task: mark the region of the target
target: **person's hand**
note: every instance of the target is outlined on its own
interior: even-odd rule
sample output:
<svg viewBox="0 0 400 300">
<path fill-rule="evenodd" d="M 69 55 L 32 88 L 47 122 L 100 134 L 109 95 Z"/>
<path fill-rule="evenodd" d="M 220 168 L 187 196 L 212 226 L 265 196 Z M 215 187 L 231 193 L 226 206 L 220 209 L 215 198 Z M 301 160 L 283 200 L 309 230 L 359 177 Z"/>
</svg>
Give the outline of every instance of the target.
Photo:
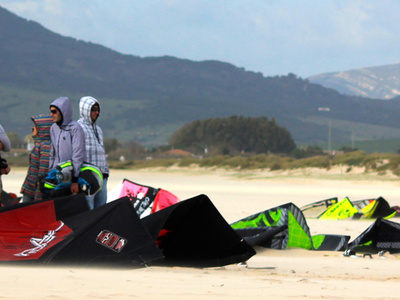
<svg viewBox="0 0 400 300">
<path fill-rule="evenodd" d="M 7 175 L 10 171 L 11 170 L 10 166 L 7 166 L 7 168 L 2 168 L 1 171 L 1 175 Z"/>
<path fill-rule="evenodd" d="M 73 183 L 72 183 L 70 187 L 71 189 L 72 194 L 77 194 L 79 191 L 79 184 L 75 182 Z"/>
</svg>

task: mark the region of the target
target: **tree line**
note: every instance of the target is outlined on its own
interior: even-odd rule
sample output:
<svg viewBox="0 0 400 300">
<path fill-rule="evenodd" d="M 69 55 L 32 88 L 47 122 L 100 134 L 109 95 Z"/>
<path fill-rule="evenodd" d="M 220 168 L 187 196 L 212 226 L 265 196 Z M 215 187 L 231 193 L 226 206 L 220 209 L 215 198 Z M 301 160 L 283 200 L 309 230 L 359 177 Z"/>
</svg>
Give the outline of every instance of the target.
<svg viewBox="0 0 400 300">
<path fill-rule="evenodd" d="M 201 153 L 213 155 L 234 155 L 248 153 L 258 154 L 263 153 L 281 153 L 290 154 L 296 147 L 296 146 L 289 131 L 284 128 L 277 125 L 274 119 L 269 120 L 267 117 L 254 117 L 233 116 L 225 118 L 212 118 L 204 120 L 198 120 L 183 126 L 174 133 L 169 140 L 169 143 L 172 147 L 187 150 L 194 153 Z"/>
<path fill-rule="evenodd" d="M 115 138 L 106 137 L 104 140 L 104 146 L 109 160 L 141 160 L 150 157 L 160 157 L 167 151 L 173 149 L 178 149 L 185 150 L 197 156 L 212 156 L 223 155 L 227 156 L 267 154 L 281 154 L 298 158 L 326 155 L 320 146 L 305 146 L 297 147 L 290 133 L 286 128 L 278 126 L 273 118 L 270 120 L 266 117 L 254 117 L 233 116 L 225 118 L 212 118 L 203 120 L 199 120 L 186 124 L 177 130 L 169 139 L 169 144 L 151 148 L 147 148 L 138 142 L 133 140 L 125 142 L 121 142 Z M 7 132 L 13 148 L 22 149 L 26 148 L 26 143 L 14 132 Z M 351 152 L 357 150 L 356 148 L 346 147 L 342 147 L 341 152 Z"/>
<path fill-rule="evenodd" d="M 172 135 L 169 140 L 169 144 L 150 149 L 146 149 L 143 145 L 135 141 L 131 141 L 123 143 L 114 138 L 105 138 L 104 143 L 106 151 L 112 160 L 117 160 L 121 157 L 128 159 L 142 159 L 149 155 L 155 155 L 164 151 L 172 149 L 182 149 L 197 155 L 230 155 L 271 153 L 280 154 L 290 154 L 297 148 L 289 131 L 285 128 L 278 126 L 273 118 L 270 120 L 266 117 L 254 117 L 232 116 L 225 118 L 212 118 L 204 120 L 198 120 L 183 126 Z M 13 133 L 8 133 L 13 143 L 13 148 L 24 148 L 24 144 L 17 134 Z"/>
</svg>

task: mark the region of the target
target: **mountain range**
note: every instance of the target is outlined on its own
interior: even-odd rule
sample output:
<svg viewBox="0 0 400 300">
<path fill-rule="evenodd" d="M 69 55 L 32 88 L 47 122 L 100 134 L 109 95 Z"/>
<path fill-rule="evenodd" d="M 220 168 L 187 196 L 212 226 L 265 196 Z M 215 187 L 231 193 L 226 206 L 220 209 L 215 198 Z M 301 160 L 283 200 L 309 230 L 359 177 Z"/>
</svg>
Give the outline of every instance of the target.
<svg viewBox="0 0 400 300">
<path fill-rule="evenodd" d="M 385 101 L 344 94 L 290 73 L 286 76 L 265 77 L 260 73 L 252 72 L 225 62 L 215 61 L 192 61 L 168 56 L 160 57 L 143 57 L 122 54 L 103 46 L 59 35 L 32 21 L 25 20 L 0 7 L 0 122 L 7 131 L 13 131 L 23 136 L 29 133 L 32 126 L 30 116 L 48 112 L 50 102 L 57 97 L 69 96 L 74 104 L 74 117 L 78 118 L 78 103 L 80 97 L 90 95 L 98 99 L 102 107 L 99 123 L 103 129 L 105 137 L 126 141 L 134 140 L 146 146 L 165 145 L 172 133 L 186 123 L 203 119 L 236 115 L 255 117 L 264 116 L 275 120 L 278 125 L 288 129 L 298 145 L 319 143 L 329 141 L 356 141 L 400 138 L 398 116 L 400 112 L 400 97 Z"/>
<path fill-rule="evenodd" d="M 391 99 L 400 95 L 400 63 L 396 64 L 362 68 L 346 71 L 320 74 L 306 78 L 313 83 L 320 84 L 325 87 L 334 89 L 343 94 L 360 96 L 364 97 L 380 99 Z"/>
</svg>

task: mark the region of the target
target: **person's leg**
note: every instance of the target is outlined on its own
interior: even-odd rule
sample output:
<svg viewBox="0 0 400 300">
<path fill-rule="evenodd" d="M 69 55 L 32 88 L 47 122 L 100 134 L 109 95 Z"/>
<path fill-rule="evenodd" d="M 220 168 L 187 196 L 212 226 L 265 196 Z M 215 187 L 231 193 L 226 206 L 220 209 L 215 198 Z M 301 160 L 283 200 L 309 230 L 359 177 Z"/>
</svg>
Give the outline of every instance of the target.
<svg viewBox="0 0 400 300">
<path fill-rule="evenodd" d="M 31 196 L 26 194 L 23 194 L 22 203 L 27 203 L 32 202 L 34 201 L 34 197 Z"/>
<path fill-rule="evenodd" d="M 104 178 L 106 179 L 103 179 L 103 184 L 102 188 L 94 197 L 94 208 L 96 208 L 106 204 L 107 200 L 107 186 L 108 178 Z"/>
</svg>

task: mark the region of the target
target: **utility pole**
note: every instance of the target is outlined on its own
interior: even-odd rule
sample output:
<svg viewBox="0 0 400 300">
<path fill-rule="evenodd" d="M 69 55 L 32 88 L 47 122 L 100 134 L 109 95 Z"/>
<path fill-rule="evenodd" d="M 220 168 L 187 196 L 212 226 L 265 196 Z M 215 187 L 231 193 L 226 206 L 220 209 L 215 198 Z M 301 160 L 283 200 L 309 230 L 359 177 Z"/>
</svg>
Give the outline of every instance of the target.
<svg viewBox="0 0 400 300">
<path fill-rule="evenodd" d="M 331 147 L 331 120 L 328 120 L 328 151 L 330 152 L 332 150 Z"/>
<path fill-rule="evenodd" d="M 327 149 L 328 147 L 328 152 L 331 152 L 332 148 L 331 150 L 331 121 L 332 120 L 328 119 L 328 144 Z M 328 107 L 320 107 L 319 106 L 318 111 L 325 112 L 330 112 L 330 108 Z"/>
</svg>

